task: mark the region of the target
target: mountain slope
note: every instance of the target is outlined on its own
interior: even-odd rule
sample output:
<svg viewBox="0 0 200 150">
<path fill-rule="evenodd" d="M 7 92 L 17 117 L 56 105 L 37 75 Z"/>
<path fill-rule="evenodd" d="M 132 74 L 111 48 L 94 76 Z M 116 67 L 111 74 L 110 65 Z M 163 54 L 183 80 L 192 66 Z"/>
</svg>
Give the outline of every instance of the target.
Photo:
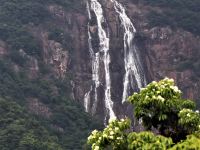
<svg viewBox="0 0 200 150">
<path fill-rule="evenodd" d="M 101 123 L 85 113 L 83 107 L 73 100 L 71 78 L 70 72 L 60 70 L 60 63 L 57 57 L 68 58 L 69 52 L 65 49 L 69 47 L 66 37 L 61 37 L 61 32 L 63 32 L 50 12 L 50 6 L 62 5 L 66 11 L 80 12 L 81 1 L 59 1 L 21 0 L 17 1 L 13 0 L 5 1 L 0 1 L 0 90 L 0 102 L 1 120 L 0 141 L 1 149 L 17 149 L 21 150 L 30 149 L 50 149 L 54 150 L 69 149 L 82 149 L 88 135 L 90 131 L 101 126 Z M 47 48 L 47 53 L 44 52 L 41 39 L 38 36 L 37 32 L 39 32 L 46 28 L 50 38 L 46 40 L 51 42 L 53 50 L 58 49 L 55 53 L 56 57 L 52 57 L 51 48 Z"/>
<path fill-rule="evenodd" d="M 92 114 L 94 117 L 85 113 L 83 108 L 84 100 L 93 85 L 92 62 L 89 49 L 89 43 L 88 26 L 93 39 L 92 43 L 95 54 L 100 48 L 97 21 L 93 10 L 89 10 L 93 18 L 89 19 L 86 1 L 82 0 L 0 0 L 0 97 L 2 98 L 0 106 L 11 107 L 10 110 L 1 109 L 3 115 L 1 119 L 9 128 L 5 128 L 6 132 L 12 131 L 15 126 L 20 126 L 18 130 L 25 129 L 16 142 L 14 137 L 12 145 L 7 145 L 8 149 L 13 149 L 13 146 L 20 145 L 26 146 L 27 138 L 27 134 L 34 139 L 41 133 L 50 138 L 49 141 L 54 141 L 53 144 L 63 149 L 81 149 L 85 141 L 88 134 L 92 129 L 101 127 L 101 123 L 95 117 L 103 121 L 106 115 L 106 112 L 104 99 L 106 82 L 105 75 L 104 62 L 100 59 L 99 75 L 101 84 L 98 88 L 98 102 L 95 103 L 96 108 Z M 174 78 L 176 82 L 187 98 L 195 99 L 200 107 L 200 102 L 198 102 L 200 85 L 199 70 L 200 64 L 199 60 L 200 52 L 199 47 L 200 43 L 199 14 L 199 0 L 188 1 L 184 0 L 118 0 L 125 9 L 125 13 L 132 23 L 136 30 L 135 36 L 133 40 L 134 47 L 142 58 L 140 63 L 144 70 L 148 82 L 155 80 L 159 80 L 167 76 Z M 111 82 L 110 96 L 114 104 L 114 110 L 119 118 L 127 115 L 132 115 L 132 110 L 127 103 L 122 103 L 122 98 L 124 86 L 123 79 L 127 68 L 124 67 L 124 38 L 125 32 L 120 19 L 119 15 L 116 11 L 112 2 L 108 0 L 99 0 L 103 10 L 104 22 L 100 25 L 105 31 L 109 33 L 109 51 L 111 63 L 108 66 L 110 73 L 110 84 Z M 4 132 L 2 128 L 0 132 L 2 136 L 0 145 L 7 144 L 11 137 L 3 137 Z M 35 123 L 41 131 L 40 132 L 33 130 L 29 124 Z M 21 113 L 14 111 L 13 115 L 8 115 L 17 107 Z M 133 89 L 136 85 L 136 81 L 132 80 Z M 10 117 L 11 123 L 4 120 Z M 36 141 L 36 146 L 40 145 L 40 141 Z M 135 90 L 131 89 L 128 93 L 130 94 Z M 94 97 L 94 90 L 90 97 Z M 11 132 L 11 136 L 14 136 L 15 132 Z M 91 105 L 95 102 L 92 98 Z M 20 122 L 12 121 L 16 119 Z"/>
</svg>

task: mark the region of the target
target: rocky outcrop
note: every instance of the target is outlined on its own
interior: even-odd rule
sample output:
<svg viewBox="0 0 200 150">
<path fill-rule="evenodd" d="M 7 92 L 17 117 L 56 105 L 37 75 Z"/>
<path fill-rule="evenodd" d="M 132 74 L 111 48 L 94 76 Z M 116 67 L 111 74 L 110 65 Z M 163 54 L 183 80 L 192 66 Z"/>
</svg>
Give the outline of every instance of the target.
<svg viewBox="0 0 200 150">
<path fill-rule="evenodd" d="M 39 101 L 38 99 L 34 98 L 29 98 L 28 104 L 28 108 L 31 113 L 47 118 L 50 118 L 52 114 L 51 110 L 44 104 Z"/>
<path fill-rule="evenodd" d="M 162 12 L 161 8 L 146 6 L 136 2 L 132 3 L 124 3 L 127 7 L 127 11 L 132 18 L 138 30 L 137 39 L 137 45 L 139 46 L 143 60 L 144 60 L 145 67 L 146 74 L 147 72 L 149 82 L 153 80 L 159 80 L 167 76 L 174 79 L 177 85 L 180 87 L 184 94 L 184 98 L 194 99 L 198 104 L 200 95 L 198 91 L 199 91 L 200 87 L 200 80 L 199 75 L 195 72 L 193 68 L 193 64 L 196 58 L 199 54 L 200 37 L 193 34 L 189 32 L 179 28 L 173 29 L 168 26 L 164 27 L 157 27 L 159 26 L 152 27 L 148 25 L 148 15 L 152 10 Z"/>
<path fill-rule="evenodd" d="M 88 89 L 89 87 L 87 86 L 91 79 L 91 69 L 89 53 L 88 46 L 88 33 L 87 28 L 88 18 L 87 13 L 85 10 L 85 14 L 83 14 L 76 12 L 67 12 L 62 6 L 52 5 L 50 7 L 49 5 L 49 10 L 54 18 L 58 21 L 59 26 L 64 30 L 67 35 L 70 35 L 71 39 L 70 43 L 71 47 L 65 55 L 68 54 L 68 57 L 63 57 L 62 61 L 66 60 L 61 64 L 64 64 L 62 68 L 65 69 L 69 68 L 68 69 L 73 75 L 73 79 L 72 84 L 74 88 L 73 87 L 73 92 L 74 98 L 82 103 L 83 103 L 83 99 L 84 95 Z M 52 45 L 53 44 L 46 44 L 42 44 L 47 46 Z M 61 56 L 57 56 L 57 58 L 59 57 Z M 58 47 L 58 42 L 57 45 Z"/>
<path fill-rule="evenodd" d="M 43 59 L 46 64 L 50 64 L 52 66 L 52 70 L 55 76 L 63 78 L 64 77 L 66 72 L 67 72 L 70 61 L 69 55 L 69 51 L 65 49 L 64 49 L 62 44 L 52 40 L 48 40 L 48 33 L 41 33 L 41 37 L 43 49 Z"/>
<path fill-rule="evenodd" d="M 200 83 L 198 77 L 192 69 L 192 63 L 191 66 L 181 69 L 179 69 L 181 62 L 193 59 L 197 49 L 199 49 L 200 39 L 188 32 L 182 30 L 178 30 L 174 31 L 168 27 L 162 28 L 155 27 L 143 33 L 147 36 L 147 40 L 145 43 L 147 56 L 146 54 L 146 62 L 148 62 L 148 69 L 149 75 L 152 80 L 159 80 L 164 77 L 167 76 L 174 79 L 178 85 L 183 91 L 185 98 L 195 99 L 199 98 L 198 91 Z"/>
</svg>

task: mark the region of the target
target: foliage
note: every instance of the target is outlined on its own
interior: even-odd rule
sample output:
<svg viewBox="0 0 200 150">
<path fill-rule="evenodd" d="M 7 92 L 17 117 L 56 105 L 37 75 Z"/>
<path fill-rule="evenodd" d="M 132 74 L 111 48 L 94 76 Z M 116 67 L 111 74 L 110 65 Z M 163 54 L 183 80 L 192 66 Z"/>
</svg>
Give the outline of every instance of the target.
<svg viewBox="0 0 200 150">
<path fill-rule="evenodd" d="M 193 133 L 199 129 L 200 129 L 200 116 L 199 111 L 197 111 L 195 112 L 190 109 L 185 109 L 185 108 L 181 110 L 178 115 L 179 117 L 179 124 L 185 129 L 183 130 L 188 130 L 188 133 L 192 134 Z"/>
<path fill-rule="evenodd" d="M 135 149 L 148 150 L 146 149 L 153 150 L 163 150 L 168 148 L 172 146 L 173 144 L 172 140 L 171 138 L 167 138 L 163 136 L 158 135 L 158 136 L 154 134 L 151 132 L 143 132 L 137 133 L 133 132 L 128 135 L 128 149 L 131 150 Z"/>
<path fill-rule="evenodd" d="M 62 43 L 64 39 L 63 35 L 63 31 L 60 29 L 55 29 L 51 31 L 50 30 L 49 37 L 48 35 L 49 40 L 53 40 L 58 42 L 61 43 Z"/>
<path fill-rule="evenodd" d="M 8 148 L 6 149 L 9 150 L 17 149 L 24 150 L 28 149 L 47 150 L 57 150 L 57 148 L 66 149 L 81 149 L 86 142 L 86 139 L 90 131 L 96 128 L 100 128 L 101 124 L 98 120 L 94 119 L 89 115 L 85 113 L 82 107 L 77 103 L 71 100 L 70 95 L 71 91 L 69 74 L 65 79 L 58 79 L 51 77 L 50 79 L 39 76 L 35 79 L 31 79 L 26 76 L 26 70 L 16 73 L 13 69 L 13 62 L 10 62 L 8 58 L 7 60 L 0 61 L 0 96 L 4 99 L 2 103 L 0 101 L 0 110 L 2 108 L 0 119 L 4 122 L 0 122 L 0 136 L 2 135 L 2 139 L 0 138 L 0 149 Z M 39 113 L 39 115 L 35 115 L 31 114 L 28 106 L 32 98 L 36 99 L 46 107 L 48 108 L 52 115 L 48 118 Z M 37 122 L 37 126 L 31 125 Z M 9 110 L 10 106 L 13 109 Z M 7 103 L 5 106 L 3 102 Z M 39 131 L 35 131 L 37 128 Z"/>
<path fill-rule="evenodd" d="M 11 149 L 22 150 L 31 149 L 29 150 L 35 149 L 40 150 L 44 149 L 53 150 L 62 150 L 61 146 L 58 143 L 58 139 L 47 132 L 47 129 L 43 126 L 37 121 L 30 117 L 25 110 L 21 106 L 14 102 L 0 98 L 0 110 L 1 114 L 0 119 L 1 128 L 0 133 L 0 149 Z"/>
<path fill-rule="evenodd" d="M 194 150 L 199 148 L 199 144 L 200 136 L 200 116 L 199 111 L 192 111 L 195 107 L 195 103 L 189 100 L 185 100 L 181 98 L 181 92 L 178 87 L 174 85 L 174 80 L 166 78 L 158 82 L 154 81 L 141 90 L 139 93 L 135 93 L 129 97 L 129 101 L 134 105 L 135 116 L 138 120 L 142 119 L 142 125 L 148 130 L 157 129 L 161 135 L 156 135 L 151 132 L 142 132 L 138 133 L 134 132 L 131 132 L 131 125 L 130 120 L 127 119 L 118 121 L 118 120 L 111 121 L 105 129 L 102 132 L 94 130 L 88 139 L 88 143 L 92 145 L 92 150 L 100 150 L 105 148 L 109 148 L 119 150 L 130 150 L 137 149 L 146 150 L 153 149 L 157 150 L 170 149 L 188 149 L 191 144 Z"/>
<path fill-rule="evenodd" d="M 117 119 L 110 121 L 108 125 L 102 132 L 100 131 L 94 130 L 88 138 L 88 144 L 91 144 L 93 150 L 102 150 L 107 148 L 109 149 L 110 148 L 116 150 L 124 150 L 129 149 L 127 150 L 138 149 L 143 149 L 141 150 L 148 149 L 152 149 L 162 150 L 171 147 L 173 143 L 171 139 L 172 138 L 167 138 L 159 135 L 157 136 L 150 132 L 142 132 L 138 133 L 134 132 L 129 132 L 131 127 L 130 120 L 128 119 L 115 120 Z"/>
<path fill-rule="evenodd" d="M 149 17 L 150 21 L 150 24 L 154 26 L 155 25 L 164 26 L 168 25 L 177 28 L 175 27 L 180 27 L 195 34 L 200 35 L 200 28 L 199 23 L 196 22 L 196 20 L 199 20 L 200 8 L 199 9 L 200 2 L 197 0 L 187 1 L 189 0 L 142 0 L 141 2 L 145 4 L 145 5 L 149 5 L 158 7 L 162 8 L 162 13 L 154 11 Z"/>
<path fill-rule="evenodd" d="M 100 131 L 94 130 L 88 138 L 88 143 L 92 145 L 92 149 L 95 150 L 100 150 L 105 148 L 106 147 L 110 146 L 114 149 L 126 149 L 127 145 L 127 141 L 125 139 L 127 138 L 127 134 L 125 131 L 128 129 L 130 129 L 130 120 L 128 119 L 123 119 L 119 121 L 117 120 L 111 120 L 109 124 L 102 132 Z"/>
<path fill-rule="evenodd" d="M 200 140 L 200 138 L 197 137 L 193 135 L 189 135 L 188 137 L 187 135 L 187 139 L 182 141 L 174 146 L 175 147 L 170 148 L 170 150 L 189 150 L 187 149 L 192 150 L 196 150 L 200 149 L 200 144 L 199 146 Z"/>
<path fill-rule="evenodd" d="M 62 44 L 64 48 L 65 47 L 67 50 L 71 50 L 73 49 L 72 40 L 72 36 L 71 38 L 70 34 L 65 33 L 63 29 L 60 29 L 53 27 L 52 26 L 49 32 L 48 38 L 49 40 L 53 40 Z"/>
<path fill-rule="evenodd" d="M 6 50 L 8 51 L 8 55 L 0 57 L 0 96 L 3 102 L 0 101 L 0 109 L 1 113 L 0 120 L 2 121 L 0 125 L 0 149 L 9 150 L 28 150 L 26 149 L 35 150 L 49 150 L 72 149 L 81 149 L 86 142 L 86 138 L 89 132 L 95 128 L 100 128 L 101 124 L 98 120 L 94 119 L 84 111 L 81 105 L 71 100 L 71 91 L 70 74 L 66 74 L 66 78 L 62 79 L 58 79 L 53 76 L 51 72 L 51 64 L 44 64 L 41 41 L 39 36 L 36 37 L 37 32 L 35 29 L 43 30 L 49 33 L 49 37 L 50 39 L 61 43 L 68 50 L 68 43 L 71 43 L 71 37 L 65 33 L 63 29 L 59 26 L 49 11 L 49 6 L 52 5 L 62 6 L 67 11 L 79 12 L 83 10 L 84 6 L 80 0 L 0 0 L 0 41 L 6 42 Z M 28 58 L 24 57 L 20 52 L 21 49 L 28 55 L 38 60 L 39 72 L 35 78 L 30 78 L 30 74 L 29 67 L 26 63 L 28 62 Z M 47 109 L 51 115 L 47 117 L 40 112 L 35 112 L 30 110 L 30 104 L 33 98 L 35 99 Z M 55 27 L 52 30 L 50 24 Z M 4 104 L 2 103 L 6 103 L 5 108 L 3 108 Z M 6 109 L 12 107 L 12 110 Z"/>
<path fill-rule="evenodd" d="M 135 117 L 138 119 L 142 119 L 144 125 L 149 131 L 152 127 L 158 129 L 160 134 L 168 137 L 172 137 L 173 140 L 177 142 L 184 138 L 194 130 L 198 128 L 199 121 L 196 117 L 200 119 L 200 115 L 197 113 L 192 111 L 195 107 L 195 103 L 189 100 L 185 100 L 181 98 L 181 92 L 178 87 L 174 85 L 174 80 L 166 78 L 158 82 L 154 82 L 150 83 L 147 87 L 141 90 L 140 93 L 135 93 L 129 97 L 129 101 L 135 106 Z M 190 120 L 185 120 L 185 110 L 191 110 L 191 116 Z M 189 126 L 188 123 L 192 123 L 193 125 Z"/>
<path fill-rule="evenodd" d="M 84 6 L 80 0 L 17 0 L 19 1 L 13 0 L 1 0 L 0 3 L 0 40 L 2 40 L 8 44 L 11 51 L 13 61 L 21 66 L 22 64 L 20 60 L 21 58 L 18 53 L 21 48 L 29 55 L 34 56 L 41 59 L 42 53 L 42 47 L 40 42 L 34 37 L 30 31 L 31 28 L 38 27 L 48 29 L 48 24 L 55 22 L 47 7 L 50 5 L 59 5 L 63 7 L 67 11 L 80 11 L 84 10 Z M 65 43 L 71 43 L 71 39 L 67 34 L 65 39 L 56 31 L 53 36 L 53 40 L 61 42 L 64 46 L 69 45 Z M 72 48 L 69 46 L 66 48 Z M 13 55 L 17 53 L 19 55 Z M 26 62 L 24 60 L 23 64 Z"/>
</svg>

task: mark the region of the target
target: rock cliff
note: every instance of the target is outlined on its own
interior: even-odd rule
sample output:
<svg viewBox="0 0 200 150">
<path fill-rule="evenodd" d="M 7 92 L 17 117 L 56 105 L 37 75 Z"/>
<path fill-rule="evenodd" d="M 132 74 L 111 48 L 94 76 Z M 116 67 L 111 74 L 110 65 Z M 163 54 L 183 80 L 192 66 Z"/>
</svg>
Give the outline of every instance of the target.
<svg viewBox="0 0 200 150">
<path fill-rule="evenodd" d="M 52 20 L 39 25 L 28 23 L 26 29 L 39 43 L 41 47 L 41 57 L 30 56 L 23 48 L 18 52 L 30 62 L 27 65 L 29 79 L 36 78 L 41 74 L 41 70 L 45 71 L 45 67 L 48 68 L 48 73 L 43 76 L 48 80 L 53 76 L 61 80 L 70 74 L 72 92 L 70 94 L 73 99 L 84 105 L 84 99 L 93 84 L 92 77 L 92 62 L 89 49 L 88 38 L 89 40 L 88 29 L 92 36 L 92 43 L 94 50 L 99 47 L 97 19 L 94 17 L 94 11 L 89 12 L 93 15 L 93 20 L 89 19 L 87 7 L 87 0 L 79 2 L 81 6 L 80 10 L 73 9 L 68 10 L 61 5 L 55 4 L 48 4 L 46 8 Z M 158 12 L 162 12 L 161 8 L 136 1 L 126 0 L 119 1 L 124 7 L 127 15 L 133 23 L 136 30 L 135 37 L 133 41 L 139 55 L 144 73 L 148 82 L 155 80 L 159 80 L 167 76 L 175 79 L 176 83 L 183 91 L 185 97 L 193 99 L 198 102 L 199 97 L 200 81 L 199 74 L 189 65 L 196 65 L 198 69 L 199 64 L 190 64 L 191 61 L 196 60 L 199 55 L 199 48 L 200 40 L 199 36 L 192 33 L 181 28 L 173 28 L 170 26 L 151 26 L 149 22 L 149 15 L 154 9 Z M 111 83 L 111 98 L 113 102 L 113 109 L 120 118 L 130 114 L 131 108 L 127 104 L 122 102 L 124 75 L 126 71 L 124 67 L 124 30 L 122 27 L 120 18 L 115 9 L 114 3 L 110 0 L 98 0 L 102 7 L 105 20 L 102 25 L 109 34 L 110 40 L 110 62 L 109 67 Z M 104 91 L 106 83 L 105 78 L 105 73 L 103 60 L 100 60 L 99 76 L 101 85 L 98 88 L 98 97 L 97 108 L 93 114 L 103 119 L 106 114 L 104 96 Z M 7 41 L 0 40 L 0 57 L 7 56 L 11 50 Z M 129 95 L 134 91 L 139 91 L 138 87 L 134 86 L 128 92 Z M 94 90 L 90 97 L 90 102 L 94 104 Z M 15 70 L 19 70 L 21 67 L 15 64 Z M 133 79 L 133 86 L 137 82 Z"/>
</svg>

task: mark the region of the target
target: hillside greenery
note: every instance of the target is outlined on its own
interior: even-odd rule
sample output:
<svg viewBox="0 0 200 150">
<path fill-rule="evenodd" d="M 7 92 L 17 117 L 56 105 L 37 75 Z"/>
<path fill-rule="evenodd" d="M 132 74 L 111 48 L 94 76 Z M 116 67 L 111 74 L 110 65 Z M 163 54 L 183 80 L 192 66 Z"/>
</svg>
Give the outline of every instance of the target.
<svg viewBox="0 0 200 150">
<path fill-rule="evenodd" d="M 20 143 L 29 142 L 34 142 L 24 144 L 31 147 L 30 149 L 35 149 L 39 150 L 48 149 L 55 149 L 55 147 L 62 149 L 82 149 L 82 147 L 86 141 L 85 140 L 88 134 L 91 130 L 95 128 L 99 128 L 101 123 L 98 120 L 92 119 L 92 117 L 84 112 L 84 109 L 77 103 L 71 100 L 69 93 L 71 89 L 70 86 L 69 79 L 65 79 L 61 80 L 53 78 L 51 80 L 47 80 L 39 77 L 38 79 L 31 80 L 25 76 L 27 75 L 23 72 L 16 74 L 12 69 L 10 64 L 5 64 L 9 62 L 4 61 L 0 63 L 0 96 L 1 94 L 0 103 L 1 119 L 0 138 L 0 145 L 9 150 L 18 149 L 22 150 Z M 38 99 L 44 106 L 48 107 L 52 114 L 50 118 L 30 112 L 28 106 L 32 98 Z M 57 90 L 57 93 L 54 92 L 56 86 Z M 41 143 L 47 144 L 42 146 Z M 36 146 L 37 148 L 31 148 Z M 62 129 L 61 131 L 57 129 Z M 27 139 L 32 138 L 34 139 Z"/>
<path fill-rule="evenodd" d="M 17 0 L 19 1 L 13 0 L 1 0 L 0 3 L 0 39 L 6 42 L 12 50 L 13 51 L 18 51 L 22 48 L 27 54 L 38 57 L 41 57 L 41 53 L 42 49 L 41 44 L 32 35 L 28 30 L 27 27 L 30 26 L 36 26 L 45 25 L 45 28 L 48 28 L 50 21 L 52 24 L 53 20 L 48 10 L 48 5 L 52 4 L 55 5 L 61 5 L 67 11 L 79 11 L 83 10 L 84 5 L 82 5 L 82 2 L 78 0 Z M 18 63 L 17 60 L 16 63 Z"/>
<path fill-rule="evenodd" d="M 101 128 L 101 123 L 86 113 L 84 111 L 83 107 L 72 99 L 71 92 L 71 77 L 70 73 L 67 73 L 65 78 L 61 79 L 56 77 L 51 74 L 50 65 L 43 62 L 42 57 L 42 47 L 40 41 L 32 35 L 32 34 L 29 30 L 30 27 L 42 27 L 47 29 L 49 33 L 49 39 L 57 41 L 64 45 L 71 40 L 69 36 L 65 35 L 64 39 L 61 35 L 62 30 L 58 27 L 49 27 L 49 25 L 55 22 L 48 10 L 48 5 L 61 5 L 67 11 L 71 11 L 80 12 L 83 7 L 82 2 L 78 0 L 0 0 L 0 41 L 4 41 L 7 45 L 8 55 L 1 56 L 0 61 L 0 110 L 1 114 L 0 119 L 0 149 L 5 150 L 64 150 L 69 149 L 73 150 L 82 149 L 86 142 L 86 138 L 91 130 L 97 128 Z M 37 77 L 31 78 L 29 76 L 28 59 L 19 53 L 20 49 L 24 50 L 26 54 L 37 59 L 39 64 L 39 72 Z M 34 102 L 33 99 L 36 99 L 44 108 L 48 108 L 50 114 L 50 118 L 38 110 L 30 110 L 30 103 Z M 13 68 L 18 67 L 18 72 Z"/>
<path fill-rule="evenodd" d="M 134 115 L 140 123 L 140 125 L 144 127 L 146 131 L 141 132 L 137 133 L 132 131 L 131 126 L 131 121 L 127 118 L 119 120 L 115 118 L 111 119 L 106 127 L 103 131 L 94 130 L 88 138 L 88 142 L 91 146 L 92 150 L 101 150 L 105 149 L 122 150 L 150 150 L 177 150 L 181 149 L 185 150 L 190 149 L 196 150 L 200 149 L 200 114 L 198 110 L 196 111 L 195 105 L 193 101 L 181 99 L 182 92 L 174 84 L 174 80 L 166 78 L 158 82 L 154 81 L 152 83 L 148 84 L 146 88 L 141 89 L 140 93 L 135 93 L 129 97 L 129 102 L 134 105 Z M 152 133 L 156 131 L 156 134 Z"/>
<path fill-rule="evenodd" d="M 158 26 L 156 25 L 162 26 L 166 26 L 168 25 L 174 28 L 180 27 L 181 28 L 190 32 L 191 32 L 196 35 L 200 35 L 200 25 L 198 21 L 196 20 L 200 20 L 200 1 L 196 0 L 171 0 L 141 0 L 144 4 L 159 7 L 157 8 L 161 8 L 161 13 L 154 11 L 150 14 L 149 18 L 150 20 L 150 24 L 153 26 Z"/>
</svg>

